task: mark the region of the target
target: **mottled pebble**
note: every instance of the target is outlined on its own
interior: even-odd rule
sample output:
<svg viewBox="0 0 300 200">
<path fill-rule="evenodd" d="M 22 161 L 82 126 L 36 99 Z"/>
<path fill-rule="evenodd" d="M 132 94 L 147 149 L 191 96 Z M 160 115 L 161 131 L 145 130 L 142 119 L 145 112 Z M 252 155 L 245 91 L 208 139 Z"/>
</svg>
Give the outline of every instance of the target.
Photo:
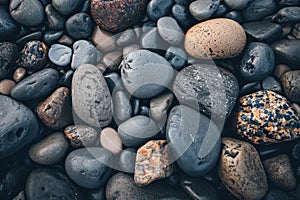
<svg viewBox="0 0 300 200">
<path fill-rule="evenodd" d="M 7 79 L 2 79 L 4 80 L 0 81 L 0 94 L 9 95 L 14 87 L 16 86 L 16 83 L 14 81 Z"/>
<path fill-rule="evenodd" d="M 299 85 L 300 77 L 300 70 L 293 70 L 285 73 L 280 78 L 284 93 L 285 94 L 287 98 L 296 103 L 300 103 L 300 83 Z"/>
<path fill-rule="evenodd" d="M 0 42 L 0 80 L 1 80 L 6 77 L 7 74 L 11 72 L 13 68 L 18 57 L 18 52 L 17 47 L 15 44 L 8 42 Z"/>
<path fill-rule="evenodd" d="M 25 77 L 26 73 L 26 69 L 19 67 L 21 68 L 17 68 L 14 73 L 13 76 L 14 81 L 18 83 L 19 82 Z"/>
<path fill-rule="evenodd" d="M 170 11 L 171 7 L 173 3 L 173 0 L 166 0 L 162 1 L 158 0 L 152 0 L 148 3 L 147 8 L 147 15 L 151 20 L 155 22 L 160 18 L 167 15 Z"/>
<path fill-rule="evenodd" d="M 70 142 L 72 147 L 76 148 L 87 147 L 95 145 L 98 137 L 98 135 L 97 131 L 93 128 L 88 126 L 80 125 L 72 125 L 65 128 L 64 131 L 66 137 Z"/>
<path fill-rule="evenodd" d="M 77 39 L 83 39 L 87 38 L 92 34 L 94 26 L 92 18 L 86 13 L 78 13 L 72 16 L 66 21 L 65 26 L 67 32 L 72 38 Z"/>
</svg>

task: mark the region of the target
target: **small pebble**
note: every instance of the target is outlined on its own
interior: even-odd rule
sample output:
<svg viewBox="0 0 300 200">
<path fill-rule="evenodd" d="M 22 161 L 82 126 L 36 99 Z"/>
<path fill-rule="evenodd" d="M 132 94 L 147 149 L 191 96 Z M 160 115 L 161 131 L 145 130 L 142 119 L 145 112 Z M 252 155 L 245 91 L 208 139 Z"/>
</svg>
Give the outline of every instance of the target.
<svg viewBox="0 0 300 200">
<path fill-rule="evenodd" d="M 133 109 L 132 111 L 132 106 L 130 103 L 130 96 L 126 93 L 123 91 L 115 91 L 117 92 L 113 95 L 113 99 L 114 111 L 113 109 L 114 115 L 114 120 L 115 120 L 117 124 L 119 124 L 129 119 L 132 115 Z"/>
<path fill-rule="evenodd" d="M 13 81 L 8 79 L 2 79 L 4 80 L 0 81 L 0 94 L 9 95 L 10 95 L 10 94 L 12 90 L 16 85 L 17 84 Z"/>
<path fill-rule="evenodd" d="M 294 70 L 284 73 L 280 78 L 284 93 L 288 99 L 289 99 L 293 102 L 298 103 L 300 103 L 300 83 L 299 85 L 300 77 L 300 70 Z"/>
<path fill-rule="evenodd" d="M 178 24 L 174 18 L 170 17 L 161 17 L 157 22 L 157 29 L 160 35 L 164 40 L 170 44 L 175 45 L 177 45 L 181 43 L 184 37 L 184 36 L 183 32 Z"/>
<path fill-rule="evenodd" d="M 281 36 L 282 32 L 282 27 L 278 24 L 266 21 L 261 21 L 257 22 L 251 22 L 243 24 L 243 27 L 246 33 L 257 40 L 258 41 L 265 42 L 269 42 L 273 41 L 277 39 Z"/>
<path fill-rule="evenodd" d="M 298 53 L 300 50 L 300 40 L 290 40 L 284 39 L 286 40 L 281 40 L 277 41 L 272 44 L 272 47 L 275 53 L 276 59 L 280 64 L 285 64 L 292 68 L 299 68 L 300 56 L 300 54 Z"/>
<path fill-rule="evenodd" d="M 187 61 L 187 55 L 185 51 L 183 49 L 172 46 L 168 48 L 165 55 L 165 58 L 168 60 L 175 70 L 179 71 L 184 68 L 185 65 Z"/>
<path fill-rule="evenodd" d="M 45 9 L 45 11 L 47 18 L 47 25 L 48 25 L 50 29 L 55 30 L 62 30 L 64 28 L 65 22 L 65 17 L 61 15 L 56 11 L 52 5 L 53 4 L 48 4 Z"/>
<path fill-rule="evenodd" d="M 58 44 L 52 44 L 49 50 L 48 56 L 50 60 L 50 61 L 59 66 L 66 66 L 70 64 L 71 63 L 72 53 L 72 49 L 69 47 L 64 45 Z"/>
<path fill-rule="evenodd" d="M 242 11 L 243 17 L 246 21 L 257 21 L 273 13 L 276 9 L 276 4 L 275 0 L 252 0 L 254 1 L 249 1 L 249 2 L 246 8 Z"/>
<path fill-rule="evenodd" d="M 167 15 L 170 11 L 171 7 L 173 3 L 173 0 L 166 0 L 162 1 L 158 0 L 152 0 L 148 3 L 147 8 L 147 15 L 151 20 L 155 22 L 160 18 Z"/>
<path fill-rule="evenodd" d="M 122 151 L 122 142 L 117 132 L 113 129 L 108 127 L 108 128 L 103 129 L 100 134 L 100 142 L 103 148 L 107 149 L 109 151 L 113 154 L 116 155 L 121 153 Z"/>
<path fill-rule="evenodd" d="M 275 77 L 279 80 L 280 80 L 281 76 L 285 73 L 291 70 L 291 68 L 286 65 L 282 64 L 280 64 L 276 66 L 274 71 L 273 73 Z"/>
<path fill-rule="evenodd" d="M 65 128 L 64 131 L 66 137 L 70 142 L 72 147 L 76 148 L 87 147 L 95 145 L 98 137 L 98 135 L 97 131 L 93 128 L 88 126 L 80 125 L 72 125 Z"/>
<path fill-rule="evenodd" d="M 78 13 L 72 16 L 66 21 L 65 26 L 67 32 L 72 38 L 77 39 L 83 39 L 87 38 L 92 34 L 94 26 L 92 18 L 88 14 L 84 13 Z"/>
<path fill-rule="evenodd" d="M 72 1 L 74 0 L 52 0 L 52 4 L 55 9 L 56 10 L 61 14 L 67 16 L 68 16 L 79 10 L 84 1 L 82 0 Z"/>
<path fill-rule="evenodd" d="M 120 170 L 127 173 L 134 173 L 135 169 L 136 154 L 136 150 L 133 148 L 128 148 L 124 150 L 123 150 L 120 156 L 119 160 Z"/>
<path fill-rule="evenodd" d="M 18 50 L 17 45 L 14 44 L 9 42 L 0 42 L 0 80 L 1 80 L 6 77 L 7 74 L 11 72 L 14 66 L 16 61 L 18 58 Z"/>
<path fill-rule="evenodd" d="M 283 8 L 280 10 L 273 16 L 272 20 L 276 22 L 281 24 L 286 23 L 295 23 L 300 22 L 300 8 L 299 6 L 297 7 L 287 7 Z"/>
<path fill-rule="evenodd" d="M 262 83 L 262 88 L 265 90 L 270 90 L 277 93 L 282 93 L 282 88 L 280 83 L 272 77 L 270 76 L 266 78 L 265 78 Z"/>
<path fill-rule="evenodd" d="M 193 1 L 189 6 L 189 9 L 191 13 L 194 17 L 196 19 L 199 21 L 203 21 L 211 17 L 218 8 L 220 4 L 220 0 L 195 0 L 197 1 Z"/>
<path fill-rule="evenodd" d="M 240 1 L 232 0 L 224 0 L 224 3 L 230 8 L 234 10 L 241 10 L 247 7 L 249 2 L 251 1 L 249 0 L 238 0 Z"/>
<path fill-rule="evenodd" d="M 128 29 L 126 30 L 121 33 L 116 41 L 116 44 L 120 47 L 122 47 L 130 45 L 136 43 L 137 39 L 135 31 L 132 29 Z"/>
<path fill-rule="evenodd" d="M 122 60 L 122 52 L 120 51 L 112 51 L 114 52 L 110 52 L 106 54 L 102 57 L 102 63 L 105 67 L 107 69 L 111 69 L 109 70 L 115 71 L 117 70 Z"/>
<path fill-rule="evenodd" d="M 94 31 L 92 35 L 92 39 L 93 43 L 100 51 L 109 52 L 110 52 L 116 49 L 116 40 L 115 36 L 110 33 L 106 32 L 102 30 L 97 26 L 95 26 Z"/>
</svg>

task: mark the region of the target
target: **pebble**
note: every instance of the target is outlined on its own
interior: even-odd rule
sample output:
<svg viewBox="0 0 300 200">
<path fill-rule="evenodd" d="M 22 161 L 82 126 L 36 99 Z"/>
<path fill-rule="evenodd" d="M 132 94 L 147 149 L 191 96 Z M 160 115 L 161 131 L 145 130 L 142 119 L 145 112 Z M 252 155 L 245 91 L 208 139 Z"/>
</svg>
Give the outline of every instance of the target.
<svg viewBox="0 0 300 200">
<path fill-rule="evenodd" d="M 131 117 L 133 112 L 132 107 L 132 106 L 130 103 L 130 97 L 126 92 L 122 91 L 115 91 L 117 92 L 113 95 L 113 99 L 114 111 L 113 109 L 114 116 L 114 120 L 115 120 L 117 124 L 119 124 L 127 120 Z"/>
<path fill-rule="evenodd" d="M 174 75 L 174 71 L 170 63 L 166 59 L 159 55 L 155 53 L 151 52 L 147 50 L 137 50 L 131 52 L 127 54 L 120 65 L 121 69 L 121 78 L 124 85 L 128 92 L 134 96 L 140 98 L 150 98 L 160 94 L 164 89 L 170 85 L 173 79 Z"/>
<path fill-rule="evenodd" d="M 298 103 L 300 103 L 300 90 L 299 92 L 300 87 L 299 83 L 300 79 L 300 70 L 291 70 L 293 71 L 289 71 L 283 74 L 280 79 L 284 92 L 287 98 L 293 102 Z"/>
<path fill-rule="evenodd" d="M 37 40 L 33 40 L 26 43 L 22 50 L 18 61 L 17 62 L 18 65 L 27 69 L 31 71 L 36 71 L 46 66 L 48 49 L 45 43 L 42 42 Z"/>
<path fill-rule="evenodd" d="M 56 170 L 47 168 L 39 168 L 32 171 L 27 180 L 25 189 L 26 199 L 28 200 L 45 199 L 49 199 L 49 197 L 60 199 L 71 200 L 78 199 L 78 193 L 77 189 L 74 184 L 70 181 L 66 175 Z"/>
<path fill-rule="evenodd" d="M 182 5 L 178 4 L 174 4 L 171 11 L 173 16 L 184 30 L 188 29 L 190 27 L 196 23 L 196 21 L 194 17 L 190 14 L 190 11 L 189 11 L 187 6 Z"/>
<path fill-rule="evenodd" d="M 184 37 L 184 34 L 182 30 L 175 19 L 171 17 L 161 17 L 157 22 L 157 28 L 158 32 L 162 38 L 163 39 L 170 44 L 174 45 L 178 45 L 179 44 L 183 41 Z"/>
<path fill-rule="evenodd" d="M 158 32 L 156 27 L 154 28 L 149 28 L 149 30 L 142 35 L 140 40 L 141 48 L 148 49 L 157 50 L 162 49 L 166 49 L 165 43 L 163 39 L 160 36 Z"/>
<path fill-rule="evenodd" d="M 136 116 L 131 118 L 124 122 L 119 125 L 118 129 L 118 133 L 121 139 L 123 144 L 128 147 L 138 147 L 144 144 L 150 139 L 154 137 L 158 132 L 159 134 L 159 128 L 157 124 L 151 119 L 148 117 L 142 115 L 138 115 Z"/>
<path fill-rule="evenodd" d="M 262 42 L 271 42 L 276 40 L 281 36 L 282 32 L 282 27 L 278 24 L 266 21 L 260 21 L 256 22 L 249 22 L 242 25 L 246 33 L 252 37 L 256 40 Z"/>
<path fill-rule="evenodd" d="M 100 28 L 110 32 L 120 32 L 138 23 L 141 18 L 143 17 L 144 11 L 147 5 L 148 1 L 146 0 L 123 0 L 117 1 L 95 0 L 91 0 L 91 13 L 93 18 L 96 23 Z"/>
<path fill-rule="evenodd" d="M 58 43 L 69 46 L 72 46 L 74 42 L 74 40 L 70 37 L 66 35 L 65 35 L 61 36 L 61 37 L 58 41 Z"/>
<path fill-rule="evenodd" d="M 84 188 L 91 189 L 95 189 L 99 188 L 104 185 L 107 181 L 111 174 L 111 169 L 107 165 L 110 161 L 111 157 L 111 153 L 104 149 L 99 147 L 90 147 L 88 148 L 82 148 L 72 151 L 67 157 L 65 161 L 65 170 L 68 176 L 76 183 L 80 186 Z"/>
<path fill-rule="evenodd" d="M 124 150 L 123 150 L 120 155 L 119 159 L 119 163 L 120 169 L 122 172 L 129 173 L 134 173 L 135 171 L 136 152 L 137 151 L 133 148 L 129 148 Z"/>
<path fill-rule="evenodd" d="M 54 8 L 52 4 L 48 4 L 45 8 L 45 12 L 47 17 L 47 25 L 48 25 L 50 29 L 55 30 L 60 30 L 64 29 L 65 23 L 65 17 L 59 14 Z"/>
<path fill-rule="evenodd" d="M 42 34 L 42 31 L 36 31 L 32 33 L 23 33 L 24 34 L 26 34 L 20 38 L 21 39 L 16 40 L 16 44 L 19 46 L 23 46 L 28 42 L 35 40 L 40 40 L 42 36 L 43 32 Z M 27 32 L 28 31 L 24 30 L 25 31 Z M 22 28 L 24 29 L 24 27 Z M 19 33 L 21 34 L 23 34 L 21 33 Z"/>
<path fill-rule="evenodd" d="M 282 93 L 282 88 L 280 83 L 272 77 L 270 76 L 266 78 L 265 78 L 262 83 L 262 87 L 264 90 L 268 90 L 272 91 L 276 93 Z"/>
<path fill-rule="evenodd" d="M 251 82 L 246 84 L 240 89 L 239 93 L 239 97 L 249 94 L 256 92 L 260 90 L 262 90 L 262 86 L 260 82 Z"/>
<path fill-rule="evenodd" d="M 94 45 L 101 51 L 106 52 L 110 52 L 115 50 L 116 48 L 116 37 L 110 33 L 102 30 L 97 26 L 95 26 L 94 31 L 92 35 L 92 40 Z"/>
<path fill-rule="evenodd" d="M 273 183 L 280 188 L 288 190 L 293 190 L 296 186 L 296 181 L 292 166 L 289 158 L 286 154 L 282 154 L 277 156 L 263 161 L 264 168 L 268 177 L 269 180 Z"/>
<path fill-rule="evenodd" d="M 11 91 L 11 96 L 15 99 L 22 101 L 26 101 L 35 99 L 45 97 L 55 90 L 58 84 L 59 79 L 59 75 L 57 71 L 55 69 L 49 68 L 37 72 L 27 77 L 18 83 L 15 88 Z"/>
<path fill-rule="evenodd" d="M 240 24 L 242 24 L 243 21 L 241 12 L 239 11 L 231 11 L 224 15 L 225 18 L 231 19 L 235 21 Z"/>
<path fill-rule="evenodd" d="M 112 120 L 112 106 L 113 108 L 112 99 L 107 84 L 101 72 L 94 66 L 89 64 L 85 64 L 78 67 L 73 76 L 72 85 L 72 101 L 73 109 L 79 119 L 88 124 L 95 127 L 100 127 L 107 126 Z"/>
<path fill-rule="evenodd" d="M 104 65 L 106 69 L 109 69 L 113 71 L 117 71 L 120 64 L 122 60 L 122 56 L 123 56 L 121 51 L 112 51 L 114 52 L 110 52 L 106 54 L 102 57 L 102 64 Z"/>
<path fill-rule="evenodd" d="M 235 104 L 239 89 L 239 85 L 234 75 L 227 71 L 214 65 L 206 64 L 195 64 L 187 67 L 180 71 L 180 72 L 176 77 L 173 84 L 173 92 L 181 104 L 187 105 L 197 110 L 205 113 L 212 116 L 224 118 L 229 116 Z"/>
<path fill-rule="evenodd" d="M 115 72 L 111 72 L 104 75 L 104 76 L 108 86 L 111 93 L 111 94 L 116 95 L 114 94 L 118 91 L 125 91 L 125 89 L 122 82 L 119 74 Z M 115 115 L 114 117 L 116 117 Z"/>
<path fill-rule="evenodd" d="M 120 33 L 120 34 L 117 40 L 116 39 L 116 43 L 119 47 L 123 47 L 136 43 L 137 39 L 136 33 L 135 33 L 134 29 L 128 29 L 124 31 Z"/>
<path fill-rule="evenodd" d="M 29 108 L 18 102 L 9 97 L 0 94 L 0 125 L 1 123 L 0 130 L 1 133 L 0 138 L 0 159 L 7 157 L 13 154 L 18 151 L 31 142 L 38 136 L 39 131 L 39 127 L 38 122 L 35 116 Z"/>
<path fill-rule="evenodd" d="M 166 52 L 165 57 L 175 70 L 179 71 L 184 68 L 187 61 L 187 55 L 185 51 L 183 49 L 172 46 L 168 48 Z"/>
<path fill-rule="evenodd" d="M 236 120 L 237 120 L 236 124 L 237 134 L 243 138 L 255 144 L 266 144 L 284 142 L 296 139 L 300 137 L 299 131 L 300 127 L 299 118 L 296 112 L 292 107 L 290 102 L 284 97 L 278 94 L 271 91 L 263 90 L 255 93 L 250 94 L 243 97 L 239 100 L 240 106 L 239 104 Z"/>
<path fill-rule="evenodd" d="M 88 147 L 95 145 L 96 141 L 98 137 L 98 132 L 93 128 L 88 126 L 80 125 L 72 125 L 65 128 L 64 131 L 66 137 L 70 142 L 71 146 L 75 148 Z"/>
<path fill-rule="evenodd" d="M 62 37 L 64 32 L 62 31 L 48 30 L 50 31 L 46 31 L 43 36 L 43 41 L 48 45 L 50 45 L 56 42 Z"/>
<path fill-rule="evenodd" d="M 68 88 L 64 87 L 59 87 L 61 88 L 56 89 L 47 99 L 39 104 L 36 110 L 37 113 L 39 117 L 45 125 L 51 129 L 55 130 L 65 128 L 65 127 L 73 122 L 73 117 L 72 113 L 71 100 L 70 91 Z"/>
<path fill-rule="evenodd" d="M 230 191 L 237 199 L 261 199 L 267 194 L 268 190 L 268 186 L 267 177 L 264 170 L 263 165 L 260 159 L 259 155 L 257 151 L 253 146 L 248 143 L 234 139 L 230 138 L 223 138 L 222 141 L 223 148 L 222 149 L 218 171 L 219 176 L 228 191 Z"/>
<path fill-rule="evenodd" d="M 147 8 L 147 16 L 154 22 L 155 22 L 160 18 L 167 15 L 169 13 L 173 3 L 173 0 L 166 0 L 162 1 L 158 0 L 152 0 L 148 3 Z"/>
<path fill-rule="evenodd" d="M 300 23 L 297 23 L 297 25 L 296 23 L 292 29 L 292 34 L 295 38 L 300 39 Z"/>
<path fill-rule="evenodd" d="M 227 13 L 229 9 L 228 8 L 224 3 L 220 1 L 220 3 L 217 9 L 213 14 L 211 17 L 214 18 L 218 18 L 223 16 Z"/>
<path fill-rule="evenodd" d="M 275 67 L 275 58 L 274 53 L 272 49 L 268 44 L 264 43 L 257 42 L 253 42 L 248 44 L 242 55 L 241 62 L 240 60 L 240 64 L 238 67 L 238 72 L 241 77 L 242 78 L 248 81 L 254 82 L 255 81 L 261 81 L 272 73 Z"/>
<path fill-rule="evenodd" d="M 18 25 L 12 18 L 10 14 L 6 8 L 5 7 L 5 6 L 0 5 L 0 36 L 1 40 L 4 38 L 9 38 L 9 37 L 18 33 L 19 29 Z"/>
<path fill-rule="evenodd" d="M 63 66 L 62 67 L 69 65 L 71 63 L 72 55 L 72 50 L 70 47 L 60 44 L 52 44 L 49 50 L 48 56 L 50 60 L 50 61 L 59 66 Z"/>
<path fill-rule="evenodd" d="M 133 45 L 126 46 L 124 47 L 122 52 L 123 56 L 125 56 L 132 51 L 137 50 L 141 49 L 139 48 L 141 47 L 137 44 L 131 44 Z"/>
<path fill-rule="evenodd" d="M 103 148 L 104 148 L 109 151 L 114 155 L 120 154 L 122 151 L 122 142 L 117 132 L 112 128 L 109 128 L 109 127 L 102 130 L 100 136 L 100 142 Z"/>
<path fill-rule="evenodd" d="M 73 77 L 74 72 L 73 70 L 69 70 L 65 73 L 64 73 L 62 77 L 60 78 L 59 85 L 64 87 L 71 88 L 72 77 Z"/>
<path fill-rule="evenodd" d="M 172 107 L 168 118 L 166 132 L 167 139 L 171 154 L 169 161 L 170 163 L 176 161 L 181 170 L 187 175 L 199 177 L 210 171 L 218 162 L 221 145 L 220 140 L 220 136 L 221 134 L 215 123 L 203 114 L 189 107 L 182 105 Z"/>
<path fill-rule="evenodd" d="M 73 45 L 73 52 L 71 66 L 72 69 L 75 70 L 80 66 L 84 64 L 95 64 L 101 59 L 102 55 L 100 51 L 97 51 L 96 47 L 89 41 L 85 40 L 77 40 Z"/>
<path fill-rule="evenodd" d="M 250 1 L 251 0 L 242 0 L 238 1 L 234 0 L 224 0 L 224 3 L 231 9 L 236 10 L 240 10 L 245 9 L 248 5 Z"/>
<path fill-rule="evenodd" d="M 35 26 L 39 25 L 43 23 L 45 18 L 44 8 L 42 4 L 39 0 L 11 0 L 9 6 L 9 10 L 12 17 L 15 21 L 23 25 L 28 26 Z"/>
<path fill-rule="evenodd" d="M 220 58 L 230 58 L 238 56 L 242 52 L 246 45 L 246 34 L 244 30 L 241 25 L 234 21 L 230 19 L 222 18 L 218 18 L 205 21 L 194 26 L 187 31 L 185 39 L 185 50 L 192 56 L 196 58 L 204 58 L 209 57 L 213 59 Z"/>
<path fill-rule="evenodd" d="M 67 20 L 65 24 L 66 31 L 72 38 L 77 39 L 82 39 L 87 38 L 92 34 L 94 26 L 92 18 L 86 13 L 78 13 L 72 16 L 68 19 Z"/>
<path fill-rule="evenodd" d="M 168 200 L 184 200 L 189 199 L 189 196 L 185 194 L 182 190 L 171 186 L 165 181 L 161 181 L 155 182 L 146 187 L 141 188 L 137 186 L 134 182 L 133 178 L 129 175 L 124 173 L 119 172 L 112 176 L 108 182 L 106 188 L 106 199 L 109 200 L 138 199 L 157 200 L 162 200 L 166 197 L 172 197 Z"/>
<path fill-rule="evenodd" d="M 6 77 L 7 74 L 11 72 L 18 57 L 18 52 L 17 47 L 15 44 L 8 42 L 0 42 L 0 64 L 1 62 L 0 69 L 0 80 L 1 80 Z"/>
<path fill-rule="evenodd" d="M 16 85 L 17 84 L 13 81 L 8 79 L 2 79 L 4 80 L 0 81 L 0 94 L 9 95 L 10 95 L 10 94 L 12 90 Z"/>
<path fill-rule="evenodd" d="M 189 10 L 190 12 L 194 17 L 196 19 L 199 21 L 203 21 L 210 18 L 217 10 L 220 4 L 220 0 L 195 0 L 197 1 L 193 1 L 189 6 Z"/>
<path fill-rule="evenodd" d="M 282 64 L 278 64 L 280 65 L 277 65 L 273 73 L 275 78 L 279 79 L 280 81 L 281 76 L 285 73 L 291 70 L 291 68 L 286 65 Z"/>
<path fill-rule="evenodd" d="M 44 138 L 38 142 L 32 145 L 29 150 L 29 155 L 32 160 L 42 165 L 51 165 L 56 164 L 62 160 L 66 154 L 68 149 L 69 145 L 63 134 L 59 132 L 55 133 L 53 133 L 50 135 Z"/>
<path fill-rule="evenodd" d="M 272 47 L 275 53 L 276 59 L 276 60 L 280 62 L 280 64 L 285 64 L 292 68 L 299 68 L 300 56 L 300 54 L 298 53 L 300 50 L 300 40 L 288 40 L 284 39 L 286 40 L 281 40 L 277 41 L 272 44 Z"/>
<path fill-rule="evenodd" d="M 280 10 L 273 16 L 272 20 L 276 22 L 281 24 L 288 23 L 296 23 L 300 22 L 300 7 L 285 7 Z"/>
<path fill-rule="evenodd" d="M 274 0 L 252 0 L 254 1 L 249 1 L 248 6 L 242 11 L 243 17 L 245 21 L 257 21 L 275 12 L 276 8 L 276 1 Z"/>
<path fill-rule="evenodd" d="M 79 0 L 75 1 L 71 0 L 52 0 L 52 4 L 55 9 L 56 10 L 61 14 L 67 16 L 68 16 L 80 10 L 81 7 L 84 1 L 85 0 Z"/>
<path fill-rule="evenodd" d="M 158 140 L 154 141 L 149 141 L 143 146 L 138 149 L 136 158 L 134 178 L 134 183 L 141 187 L 148 185 L 157 180 L 169 177 L 173 174 L 173 166 L 170 164 L 168 159 L 169 153 L 167 141 L 163 140 Z"/>
</svg>

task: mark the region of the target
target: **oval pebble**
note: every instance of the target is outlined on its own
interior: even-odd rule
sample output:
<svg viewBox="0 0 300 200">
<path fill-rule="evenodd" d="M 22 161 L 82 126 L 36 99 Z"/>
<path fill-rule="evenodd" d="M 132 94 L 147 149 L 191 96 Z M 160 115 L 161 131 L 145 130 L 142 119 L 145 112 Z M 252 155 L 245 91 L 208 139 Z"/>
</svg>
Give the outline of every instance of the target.
<svg viewBox="0 0 300 200">
<path fill-rule="evenodd" d="M 230 8 L 234 10 L 241 10 L 247 7 L 249 2 L 251 1 L 249 0 L 238 0 L 240 1 L 232 0 L 224 0 L 224 3 Z"/>
<path fill-rule="evenodd" d="M 276 22 L 281 24 L 288 23 L 295 23 L 300 22 L 300 8 L 299 6 L 297 7 L 287 7 L 283 8 L 276 13 L 273 17 L 272 20 Z"/>
<path fill-rule="evenodd" d="M 8 38 L 12 35 L 14 35 L 18 32 L 19 28 L 17 23 L 13 20 L 8 11 L 4 6 L 0 5 L 0 37 L 2 41 L 2 38 Z"/>
<path fill-rule="evenodd" d="M 275 53 L 276 59 L 281 64 L 285 64 L 293 68 L 300 68 L 299 66 L 300 58 L 300 54 L 298 53 L 300 50 L 300 40 L 290 40 L 284 39 L 286 40 L 281 40 L 277 41 L 272 44 L 272 47 Z"/>
<path fill-rule="evenodd" d="M 88 38 L 91 34 L 93 31 L 94 26 L 92 18 L 86 13 L 78 13 L 72 16 L 66 21 L 65 26 L 67 32 L 72 38 L 77 39 L 81 39 Z"/>
<path fill-rule="evenodd" d="M 183 32 L 175 19 L 171 17 L 161 17 L 157 22 L 157 29 L 160 35 L 164 40 L 170 44 L 175 45 L 177 45 L 181 43 L 184 37 L 184 36 Z"/>
<path fill-rule="evenodd" d="M 61 16 L 54 8 L 52 4 L 48 4 L 45 9 L 45 11 L 47 18 L 47 25 L 48 25 L 50 29 L 55 30 L 61 30 L 63 29 L 65 24 L 65 20 L 64 16 Z"/>
<path fill-rule="evenodd" d="M 113 154 L 116 155 L 121 153 L 122 151 L 122 142 L 117 132 L 112 128 L 108 128 L 110 127 L 103 129 L 100 134 L 100 142 L 103 148 L 104 148 L 109 151 Z"/>
<path fill-rule="evenodd" d="M 278 24 L 266 21 L 260 21 L 258 22 L 250 22 L 243 24 L 243 27 L 246 33 L 258 41 L 265 42 L 269 42 L 273 41 L 277 39 L 281 36 L 282 31 L 282 27 Z"/>
<path fill-rule="evenodd" d="M 54 44 L 50 47 L 49 51 L 48 56 L 50 60 L 50 61 L 59 66 L 66 66 L 70 64 L 71 63 L 72 53 L 72 49 L 69 47 L 64 45 L 58 44 Z"/>
<path fill-rule="evenodd" d="M 13 81 L 8 79 L 2 79 L 4 80 L 0 81 L 0 94 L 9 95 L 10 95 L 10 94 L 12 90 L 16 85 L 17 84 Z"/>
<path fill-rule="evenodd" d="M 122 91 L 118 91 L 113 95 L 113 99 L 114 111 L 113 109 L 114 115 L 114 120 L 115 120 L 117 124 L 119 124 L 127 120 L 131 117 L 133 111 L 132 110 L 132 106 L 130 103 L 130 99 L 129 95 Z"/>
<path fill-rule="evenodd" d="M 52 0 L 52 4 L 55 9 L 56 10 L 61 14 L 67 16 L 79 10 L 84 1 L 85 0 L 79 0 L 75 1 L 71 0 Z"/>
<path fill-rule="evenodd" d="M 119 162 L 120 167 L 121 171 L 128 173 L 134 173 L 135 171 L 136 152 L 137 151 L 133 148 L 129 148 L 124 150 L 123 150 L 120 155 Z"/>
<path fill-rule="evenodd" d="M 152 0 L 148 3 L 147 8 L 147 15 L 151 20 L 155 22 L 160 18 L 167 15 L 170 11 L 171 7 L 173 3 L 173 0 L 166 0 L 162 1 L 158 0 Z"/>
<path fill-rule="evenodd" d="M 300 77 L 300 70 L 291 70 L 293 71 L 289 71 L 283 74 L 280 79 L 284 92 L 287 98 L 296 103 L 300 103 L 300 83 L 299 85 Z"/>
<path fill-rule="evenodd" d="M 257 21 L 273 13 L 276 9 L 276 1 L 274 0 L 252 0 L 254 1 L 249 1 L 249 3 L 247 7 L 242 11 L 243 17 L 246 21 Z"/>
<path fill-rule="evenodd" d="M 58 84 L 59 79 L 59 75 L 57 71 L 55 69 L 49 68 L 37 72 L 27 77 L 18 83 L 15 88 L 11 91 L 11 96 L 16 99 L 22 101 L 26 101 L 35 99 L 47 96 L 48 95 L 55 90 Z"/>
<path fill-rule="evenodd" d="M 24 105 L 16 101 L 9 97 L 0 94 L 0 125 L 1 123 L 0 130 L 0 159 L 4 158 L 13 154 L 34 140 L 38 136 L 39 132 L 39 125 L 37 120 L 35 116 L 31 110 Z"/>
<path fill-rule="evenodd" d="M 220 4 L 220 0 L 195 0 L 197 1 L 193 1 L 189 6 L 189 10 L 194 17 L 196 19 L 199 21 L 203 21 L 211 17 L 218 8 Z"/>
</svg>

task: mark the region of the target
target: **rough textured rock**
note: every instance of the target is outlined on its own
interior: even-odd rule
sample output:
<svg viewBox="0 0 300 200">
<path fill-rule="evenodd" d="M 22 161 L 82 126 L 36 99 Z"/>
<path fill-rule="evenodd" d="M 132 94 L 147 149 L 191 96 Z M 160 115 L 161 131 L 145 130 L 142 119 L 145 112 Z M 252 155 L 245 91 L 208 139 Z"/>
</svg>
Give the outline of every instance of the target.
<svg viewBox="0 0 300 200">
<path fill-rule="evenodd" d="M 88 126 L 80 125 L 71 125 L 73 126 L 69 126 L 64 129 L 65 136 L 67 137 L 71 144 L 71 146 L 75 148 L 86 147 L 90 146 L 95 145 L 98 135 L 97 131 L 93 128 Z"/>
<path fill-rule="evenodd" d="M 299 85 L 300 77 L 300 70 L 291 70 L 293 71 L 289 71 L 283 74 L 280 79 L 281 81 L 284 93 L 285 94 L 287 98 L 296 103 L 300 103 L 300 83 Z"/>
<path fill-rule="evenodd" d="M 15 44 L 8 42 L 1 42 L 0 45 L 0 80 L 1 80 L 11 71 L 14 66 L 13 66 L 15 63 L 18 57 L 18 54 L 17 47 Z"/>
</svg>

